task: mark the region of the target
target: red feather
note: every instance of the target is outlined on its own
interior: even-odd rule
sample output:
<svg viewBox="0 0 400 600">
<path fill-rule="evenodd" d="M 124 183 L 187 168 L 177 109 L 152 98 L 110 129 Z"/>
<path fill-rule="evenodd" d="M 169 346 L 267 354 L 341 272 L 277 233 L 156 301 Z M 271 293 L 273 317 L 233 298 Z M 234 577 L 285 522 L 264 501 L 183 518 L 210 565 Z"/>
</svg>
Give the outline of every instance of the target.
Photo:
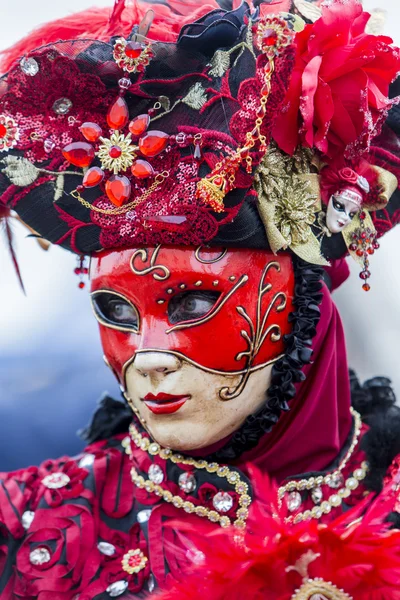
<svg viewBox="0 0 400 600">
<path fill-rule="evenodd" d="M 366 503 L 372 504 L 370 497 L 363 502 L 361 519 L 359 507 L 350 510 L 341 517 L 326 525 L 320 525 L 316 520 L 295 525 L 284 523 L 285 514 L 277 505 L 275 487 L 262 474 L 253 472 L 252 480 L 262 499 L 254 500 L 246 531 L 220 529 L 207 534 L 196 529 L 196 552 L 190 547 L 191 555 L 197 558 L 188 570 L 183 569 L 180 581 L 170 584 L 169 588 L 153 596 L 153 600 L 246 600 L 290 600 L 303 583 L 305 578 L 319 578 L 336 586 L 337 590 L 343 589 L 355 600 L 400 600 L 400 530 L 390 530 L 385 518 L 393 509 L 393 495 L 383 492 L 367 511 Z M 178 527 L 190 537 L 190 528 L 174 522 L 175 532 Z"/>
<path fill-rule="evenodd" d="M 108 42 L 112 36 L 119 35 L 126 37 L 131 33 L 133 27 L 139 24 L 149 10 L 153 10 L 156 15 L 148 35 L 150 39 L 161 41 L 172 42 L 176 40 L 183 25 L 195 21 L 206 13 L 220 7 L 215 0 L 208 0 L 204 3 L 200 3 L 196 0 L 170 0 L 168 5 L 145 3 L 136 0 L 128 7 L 125 0 L 116 0 L 113 8 L 93 8 L 56 20 L 52 21 L 37 28 L 17 43 L 4 51 L 0 57 L 0 71 L 4 73 L 10 69 L 13 63 L 36 48 L 62 40 L 81 39 L 95 39 Z"/>
</svg>

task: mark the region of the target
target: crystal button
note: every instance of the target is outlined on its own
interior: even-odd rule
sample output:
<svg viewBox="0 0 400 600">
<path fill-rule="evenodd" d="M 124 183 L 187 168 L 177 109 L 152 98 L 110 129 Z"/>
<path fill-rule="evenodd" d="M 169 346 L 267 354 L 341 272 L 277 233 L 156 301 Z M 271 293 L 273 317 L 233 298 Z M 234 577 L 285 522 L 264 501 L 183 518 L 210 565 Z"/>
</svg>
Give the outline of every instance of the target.
<svg viewBox="0 0 400 600">
<path fill-rule="evenodd" d="M 299 509 L 302 503 L 302 498 L 300 493 L 296 491 L 295 491 L 288 493 L 286 500 L 288 509 L 291 513 Z"/>
<path fill-rule="evenodd" d="M 155 580 L 153 575 L 151 574 L 150 574 L 147 585 L 148 589 L 148 590 L 151 594 L 154 590 L 155 588 Z"/>
<path fill-rule="evenodd" d="M 52 107 L 54 112 L 59 115 L 64 115 L 69 113 L 73 105 L 72 101 L 70 99 L 66 98 L 60 98 L 54 102 L 53 107 Z"/>
<path fill-rule="evenodd" d="M 214 496 L 213 501 L 213 505 L 216 510 L 223 513 L 227 512 L 232 509 L 233 504 L 233 500 L 230 494 L 226 492 L 219 492 Z"/>
<path fill-rule="evenodd" d="M 115 546 L 109 543 L 105 542 L 99 542 L 97 546 L 98 550 L 104 555 L 110 557 L 114 555 L 116 551 L 116 550 Z"/>
<path fill-rule="evenodd" d="M 69 476 L 61 472 L 56 472 L 58 473 L 53 473 L 47 476 L 42 480 L 42 484 L 46 487 L 50 489 L 60 489 L 67 486 L 70 482 Z"/>
<path fill-rule="evenodd" d="M 151 514 L 151 509 L 144 509 L 146 510 L 139 511 L 137 515 L 137 520 L 139 524 L 143 524 L 147 522 L 150 518 Z"/>
<path fill-rule="evenodd" d="M 51 558 L 50 552 L 49 552 L 47 548 L 41 547 L 39 547 L 30 552 L 29 559 L 31 563 L 31 564 L 36 565 L 36 566 L 45 564 L 49 562 Z"/>
<path fill-rule="evenodd" d="M 178 482 L 180 489 L 186 493 L 190 493 L 194 491 L 196 488 L 196 480 L 195 476 L 191 473 L 187 472 L 183 473 L 179 476 Z"/>
<path fill-rule="evenodd" d="M 32 77 L 36 75 L 39 71 L 39 65 L 37 61 L 33 58 L 23 58 L 20 62 L 20 66 L 22 71 L 27 75 Z"/>
<path fill-rule="evenodd" d="M 28 530 L 30 527 L 34 518 L 35 514 L 33 511 L 25 511 L 22 516 L 21 521 L 23 526 L 25 530 Z"/>
<path fill-rule="evenodd" d="M 83 468 L 90 467 L 93 465 L 95 458 L 96 457 L 92 454 L 86 454 L 80 459 L 79 463 L 79 467 Z"/>
<path fill-rule="evenodd" d="M 341 473 L 335 473 L 326 477 L 326 481 L 329 487 L 336 489 L 340 488 L 343 484 L 344 483 L 344 479 Z"/>
<path fill-rule="evenodd" d="M 123 594 L 128 588 L 128 582 L 124 580 L 121 580 L 114 583 L 107 587 L 106 591 L 109 595 L 111 597 L 117 597 Z"/>
<path fill-rule="evenodd" d="M 316 504 L 320 504 L 323 498 L 323 493 L 320 487 L 315 487 L 311 492 L 311 497 L 315 505 Z"/>
<path fill-rule="evenodd" d="M 164 479 L 164 475 L 163 471 L 160 466 L 156 464 L 152 464 L 149 469 L 148 472 L 149 480 L 156 484 L 160 484 L 162 483 Z"/>
</svg>

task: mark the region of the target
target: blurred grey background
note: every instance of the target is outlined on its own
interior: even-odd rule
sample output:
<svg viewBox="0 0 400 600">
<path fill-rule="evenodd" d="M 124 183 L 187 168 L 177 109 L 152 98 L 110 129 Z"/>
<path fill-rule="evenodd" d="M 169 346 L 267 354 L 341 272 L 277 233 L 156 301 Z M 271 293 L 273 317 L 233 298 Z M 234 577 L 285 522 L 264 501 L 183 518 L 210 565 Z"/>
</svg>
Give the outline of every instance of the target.
<svg viewBox="0 0 400 600">
<path fill-rule="evenodd" d="M 118 395 L 118 388 L 103 362 L 96 322 L 92 316 L 87 290 L 78 290 L 78 278 L 73 273 L 77 258 L 55 246 L 45 253 L 35 241 L 26 237 L 26 230 L 16 225 L 15 230 L 19 260 L 27 293 L 26 298 L 21 292 L 5 246 L 0 243 L 0 470 L 10 470 L 56 456 L 77 453 L 83 445 L 74 433 L 86 423 L 103 391 Z M 400 398 L 400 311 L 399 226 L 382 240 L 381 248 L 371 260 L 372 289 L 368 294 L 362 291 L 358 265 L 350 264 L 353 276 L 335 295 L 346 328 L 349 362 L 363 380 L 375 375 L 388 375 L 392 380 Z M 109 6 L 112 0 L 1 0 L 0 15 L 0 49 L 7 47 L 40 23 L 93 6 Z M 380 7 L 386 16 L 385 31 L 400 44 L 400 5 L 394 0 L 381 0 Z M 368 0 L 363 3 L 368 10 L 376 8 L 375 2 Z"/>
</svg>

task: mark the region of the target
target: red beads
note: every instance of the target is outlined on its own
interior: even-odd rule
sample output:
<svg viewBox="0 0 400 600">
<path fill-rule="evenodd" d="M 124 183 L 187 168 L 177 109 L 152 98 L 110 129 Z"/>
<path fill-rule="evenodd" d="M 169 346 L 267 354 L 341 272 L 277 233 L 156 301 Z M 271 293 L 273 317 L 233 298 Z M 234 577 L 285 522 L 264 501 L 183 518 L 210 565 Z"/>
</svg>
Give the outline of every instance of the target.
<svg viewBox="0 0 400 600">
<path fill-rule="evenodd" d="M 151 164 L 144 160 L 139 160 L 135 161 L 131 168 L 132 175 L 139 179 L 143 179 L 154 176 L 154 170 Z"/>
<path fill-rule="evenodd" d="M 129 127 L 130 132 L 134 137 L 138 137 L 144 134 L 147 130 L 149 126 L 150 122 L 150 118 L 149 114 L 142 114 L 137 117 L 130 122 Z"/>
<path fill-rule="evenodd" d="M 85 122 L 79 129 L 87 141 L 92 142 L 97 142 L 102 134 L 102 129 L 98 124 L 89 122 Z"/>
<path fill-rule="evenodd" d="M 122 150 L 119 146 L 115 145 L 116 146 L 112 146 L 109 151 L 109 156 L 114 159 L 115 159 L 119 158 L 122 154 Z"/>
<path fill-rule="evenodd" d="M 169 138 L 168 134 L 160 131 L 150 131 L 142 137 L 139 141 L 139 148 L 141 153 L 146 157 L 151 158 L 156 156 L 162 152 L 166 148 L 168 144 Z"/>
<path fill-rule="evenodd" d="M 131 59 L 135 59 L 139 58 L 142 53 L 144 49 L 143 45 L 137 42 L 131 42 L 133 41 L 129 42 L 128 42 L 125 48 L 125 53 L 127 57 Z"/>
<path fill-rule="evenodd" d="M 114 130 L 119 130 L 123 128 L 127 123 L 129 119 L 129 112 L 127 104 L 123 97 L 118 97 L 114 104 L 110 108 L 108 112 L 107 118 L 107 122 L 110 128 Z"/>
<path fill-rule="evenodd" d="M 109 199 L 115 206 L 119 207 L 123 205 L 126 200 L 130 197 L 131 191 L 131 185 L 129 180 L 126 176 L 113 175 L 106 183 L 105 190 L 106 188 L 106 193 Z"/>
<path fill-rule="evenodd" d="M 102 169 L 98 167 L 93 167 L 87 171 L 84 177 L 83 182 L 83 186 L 87 188 L 95 187 L 103 181 L 105 175 Z"/>
<path fill-rule="evenodd" d="M 371 287 L 368 283 L 364 283 L 366 284 L 363 284 L 362 288 L 363 290 L 368 292 L 369 290 L 370 292 Z"/>
<path fill-rule="evenodd" d="M 7 129 L 4 124 L 0 124 L 0 138 L 4 138 L 7 134 Z"/>
<path fill-rule="evenodd" d="M 277 41 L 278 35 L 276 31 L 276 30 L 269 28 L 270 29 L 266 29 L 263 33 L 262 40 L 262 45 L 267 47 L 271 47 L 275 45 Z"/>
<path fill-rule="evenodd" d="M 94 148 L 88 143 L 84 142 L 75 142 L 66 146 L 62 151 L 62 153 L 65 159 L 75 166 L 83 168 L 89 167 L 94 158 L 95 154 Z"/>
</svg>

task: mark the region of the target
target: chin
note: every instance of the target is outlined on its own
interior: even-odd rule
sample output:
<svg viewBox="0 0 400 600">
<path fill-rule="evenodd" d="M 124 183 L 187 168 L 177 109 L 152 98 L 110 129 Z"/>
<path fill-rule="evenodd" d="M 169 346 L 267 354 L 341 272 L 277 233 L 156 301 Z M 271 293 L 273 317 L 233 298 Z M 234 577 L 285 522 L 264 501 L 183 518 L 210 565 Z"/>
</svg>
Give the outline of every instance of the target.
<svg viewBox="0 0 400 600">
<path fill-rule="evenodd" d="M 162 422 L 158 419 L 150 419 L 146 421 L 145 428 L 156 442 L 162 446 L 180 452 L 188 452 L 208 447 L 221 439 L 225 436 L 223 432 L 215 433 L 215 436 L 210 436 L 210 431 L 209 424 L 197 425 L 193 425 L 189 423 Z"/>
</svg>

